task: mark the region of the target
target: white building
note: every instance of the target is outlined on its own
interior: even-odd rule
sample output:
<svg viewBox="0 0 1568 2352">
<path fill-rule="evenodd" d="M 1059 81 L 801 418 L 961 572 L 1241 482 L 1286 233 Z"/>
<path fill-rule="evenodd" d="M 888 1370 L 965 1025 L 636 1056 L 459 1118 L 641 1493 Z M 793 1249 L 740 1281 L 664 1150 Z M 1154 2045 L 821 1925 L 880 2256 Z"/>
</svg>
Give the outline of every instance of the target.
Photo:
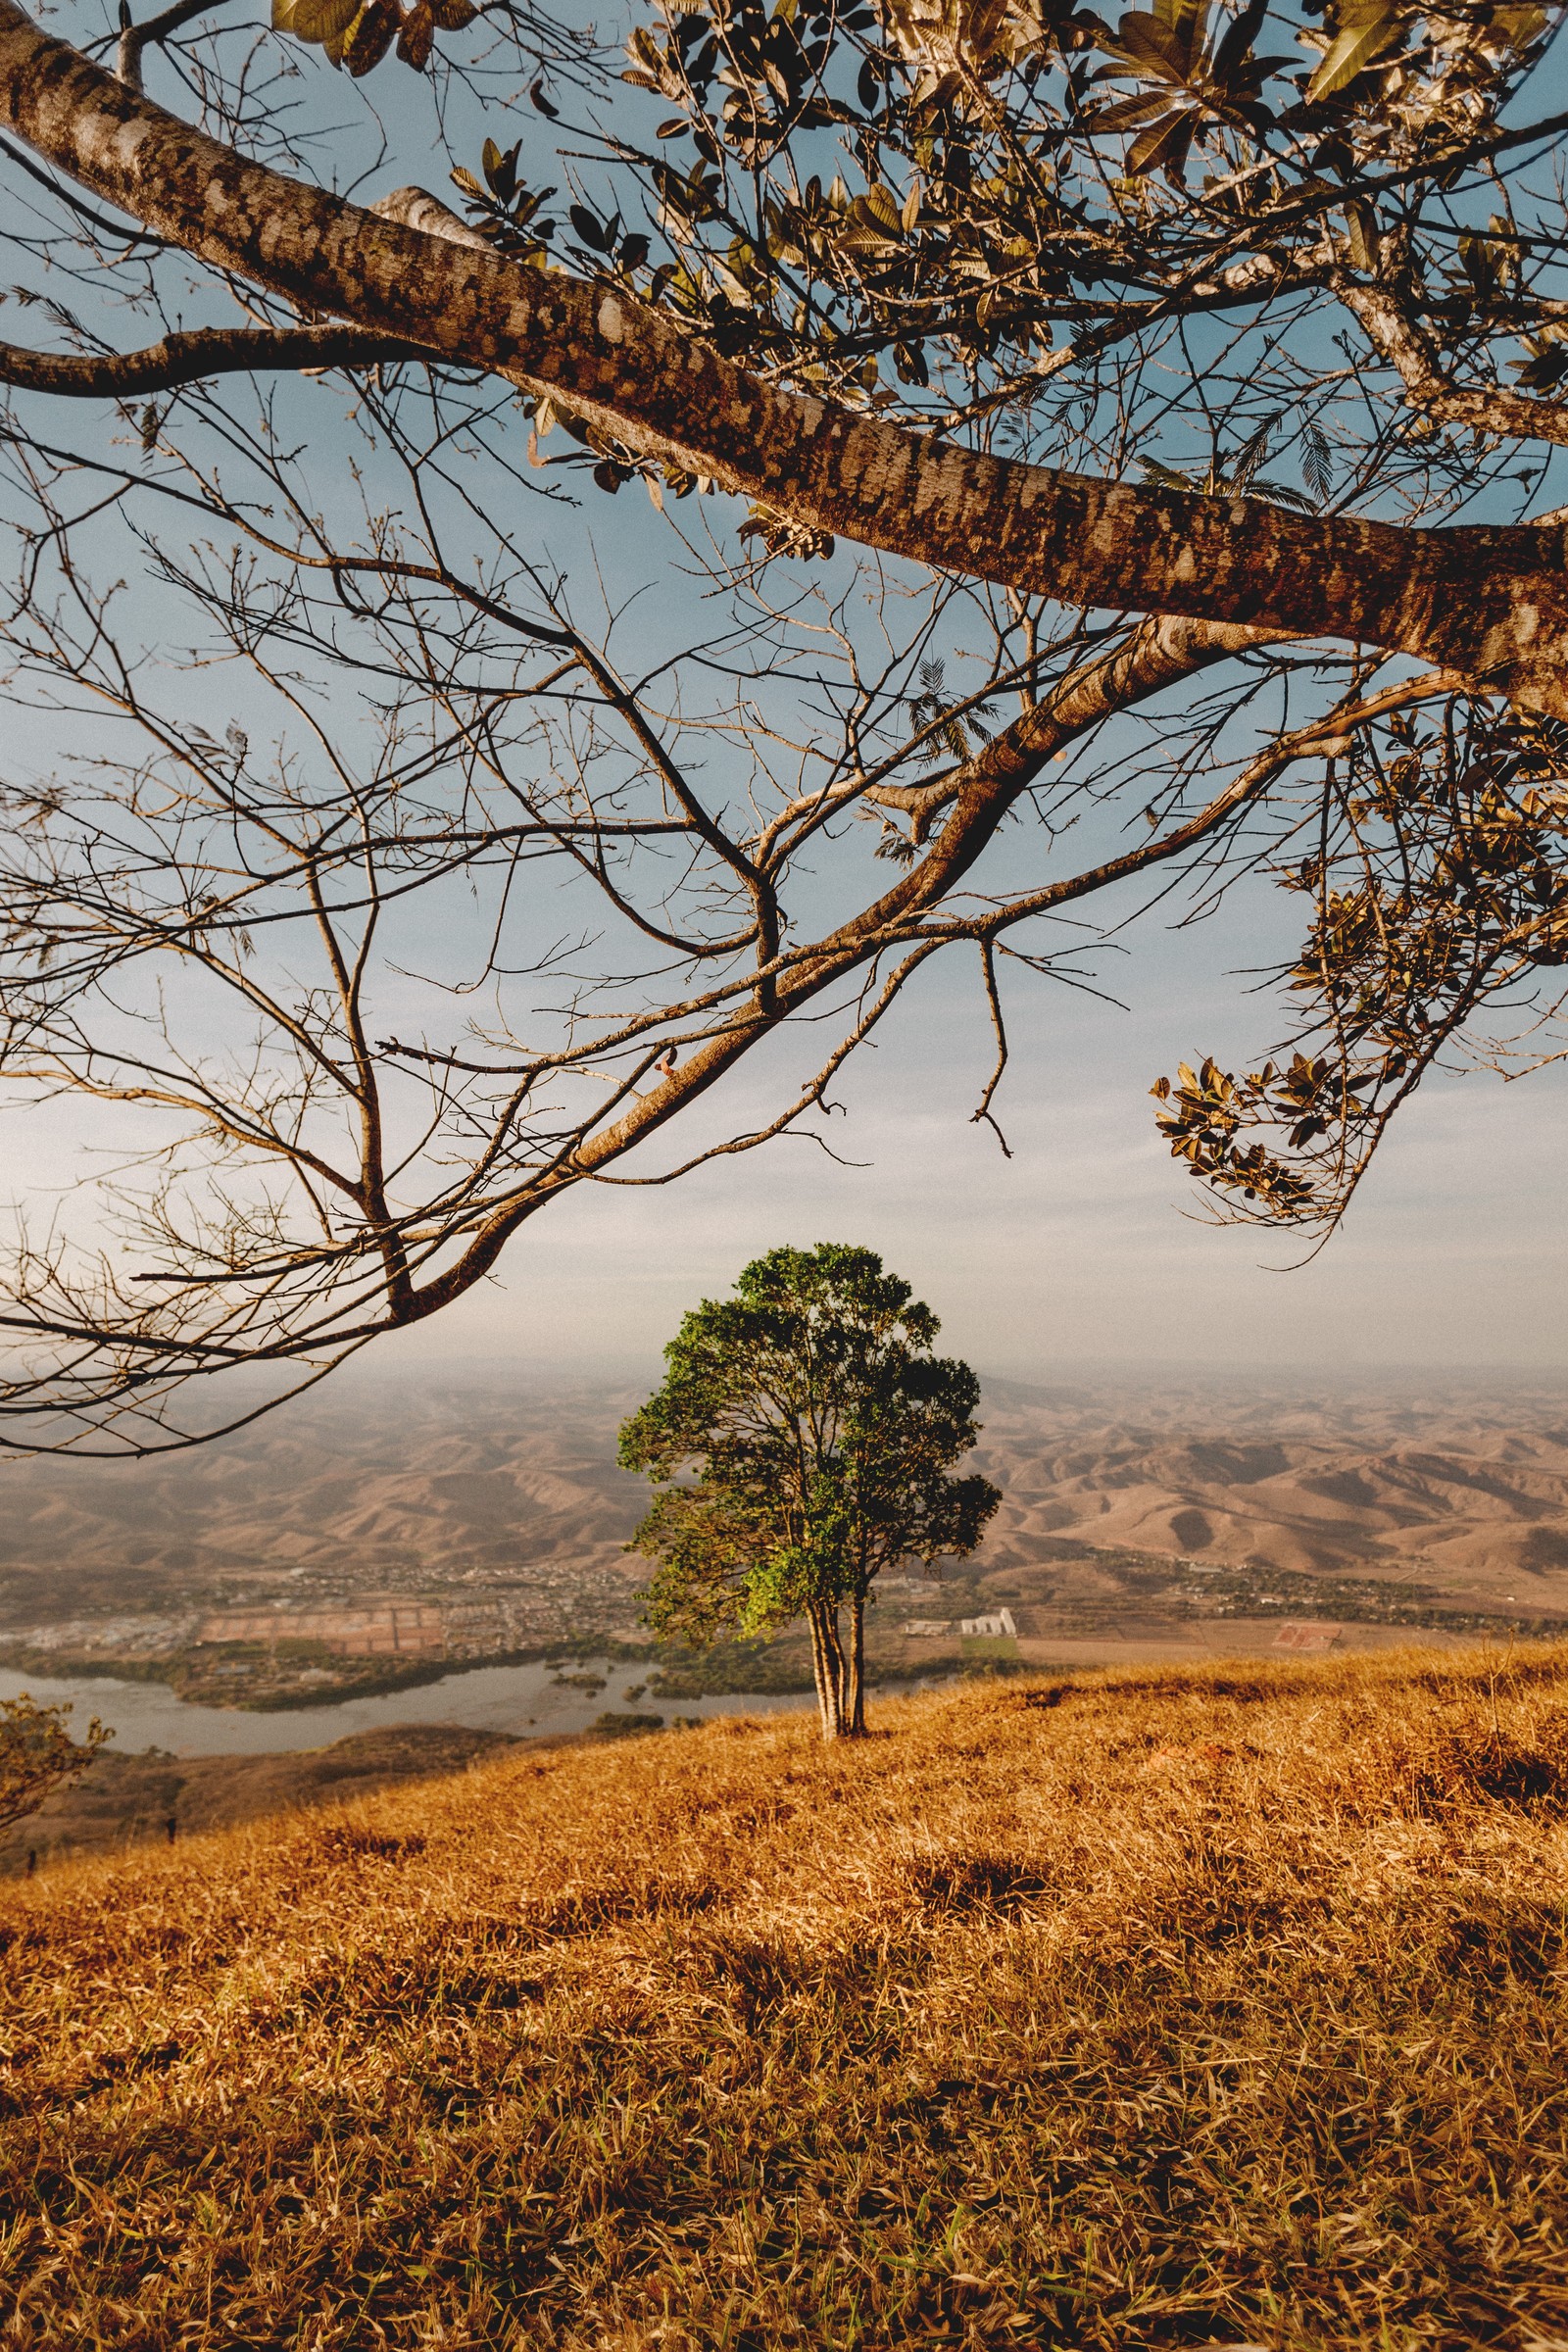
<svg viewBox="0 0 1568 2352">
<path fill-rule="evenodd" d="M 969 1637 L 1002 1638 L 1015 1638 L 1017 1633 L 1016 1623 L 1009 1609 L 1004 1608 L 991 1614 L 959 1621 L 958 1629 L 961 1635 Z"/>
</svg>

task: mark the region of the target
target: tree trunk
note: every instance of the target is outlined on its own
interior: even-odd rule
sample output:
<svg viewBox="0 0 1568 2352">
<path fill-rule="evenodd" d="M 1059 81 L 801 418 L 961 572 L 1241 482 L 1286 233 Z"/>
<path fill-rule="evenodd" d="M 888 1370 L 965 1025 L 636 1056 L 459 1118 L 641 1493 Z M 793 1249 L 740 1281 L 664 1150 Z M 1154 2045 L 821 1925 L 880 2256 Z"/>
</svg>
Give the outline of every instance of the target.
<svg viewBox="0 0 1568 2352">
<path fill-rule="evenodd" d="M 832 1724 L 827 1736 L 835 1740 L 843 1738 L 847 1730 L 844 1707 L 845 1676 L 845 1659 L 837 1603 L 823 1608 L 824 1642 L 832 1694 Z"/>
<path fill-rule="evenodd" d="M 844 1705 L 844 1729 L 846 1737 L 863 1737 L 865 1729 L 864 1716 L 864 1593 L 858 1592 L 852 1602 L 849 1644 L 847 1653 Z"/>
<path fill-rule="evenodd" d="M 843 1735 L 842 1680 L 843 1654 L 836 1622 L 837 1612 L 826 1602 L 815 1602 L 808 1610 L 808 1619 L 822 1737 L 825 1741 L 835 1740 Z"/>
<path fill-rule="evenodd" d="M 829 1740 L 864 1736 L 863 1680 L 863 1634 L 864 1604 L 862 1595 L 852 1604 L 849 1638 L 846 1644 L 838 1607 L 825 1601 L 814 1603 L 808 1613 L 814 1672 L 823 1739 Z"/>
</svg>

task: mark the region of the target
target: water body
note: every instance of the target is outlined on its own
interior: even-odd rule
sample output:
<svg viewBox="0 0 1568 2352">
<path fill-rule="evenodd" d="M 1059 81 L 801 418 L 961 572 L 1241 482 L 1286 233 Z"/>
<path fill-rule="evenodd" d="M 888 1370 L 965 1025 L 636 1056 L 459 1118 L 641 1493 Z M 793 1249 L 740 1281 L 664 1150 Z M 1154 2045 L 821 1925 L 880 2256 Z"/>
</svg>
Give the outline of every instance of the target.
<svg viewBox="0 0 1568 2352">
<path fill-rule="evenodd" d="M 601 1715 L 662 1715 L 669 1725 L 679 1715 L 791 1715 L 816 1705 L 811 1691 L 725 1691 L 715 1698 L 656 1698 L 649 1690 L 633 1699 L 629 1692 L 645 1678 L 624 1658 L 585 1658 L 571 1662 L 566 1673 L 604 1676 L 603 1691 L 579 1691 L 543 1665 L 481 1665 L 408 1691 L 384 1691 L 376 1698 L 344 1698 L 324 1707 L 281 1707 L 271 1716 L 243 1707 L 194 1707 L 163 1682 L 120 1682 L 112 1675 L 72 1675 L 71 1680 L 0 1670 L 0 1699 L 27 1690 L 42 1708 L 71 1702 L 71 1727 L 79 1740 L 94 1714 L 116 1734 L 116 1746 L 133 1752 L 158 1746 L 178 1757 L 230 1757 L 234 1754 L 274 1754 L 297 1747 L 328 1747 L 354 1731 L 382 1731 L 390 1724 L 459 1724 L 468 1731 L 509 1731 L 523 1740 L 589 1730 Z M 923 1682 L 899 1689 L 927 1689 Z"/>
<path fill-rule="evenodd" d="M 356 1732 L 410 1725 L 457 1726 L 528 1737 L 558 1736 L 587 1730 L 605 1711 L 657 1713 L 664 1716 L 760 1715 L 814 1707 L 812 1694 L 730 1694 L 692 1699 L 630 1698 L 626 1692 L 644 1679 L 633 1662 L 593 1659 L 572 1662 L 567 1672 L 604 1675 L 605 1689 L 591 1693 L 561 1683 L 543 1663 L 475 1668 L 413 1690 L 268 1713 L 201 1706 L 180 1699 L 168 1686 L 102 1677 L 60 1679 L 0 1669 L 0 1699 L 27 1690 L 39 1704 L 73 1702 L 72 1728 L 78 1737 L 94 1714 L 114 1730 L 116 1745 L 131 1752 L 156 1747 L 181 1757 L 318 1749 Z"/>
</svg>

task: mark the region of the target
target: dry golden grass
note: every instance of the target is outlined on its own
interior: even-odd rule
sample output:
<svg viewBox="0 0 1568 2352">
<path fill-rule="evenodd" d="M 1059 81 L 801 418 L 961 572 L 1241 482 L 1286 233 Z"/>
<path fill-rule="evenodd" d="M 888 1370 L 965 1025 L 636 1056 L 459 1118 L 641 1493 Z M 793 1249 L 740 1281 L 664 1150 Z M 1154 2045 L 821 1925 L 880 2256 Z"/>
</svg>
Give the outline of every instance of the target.
<svg viewBox="0 0 1568 2352">
<path fill-rule="evenodd" d="M 612 1748 L 511 1757 L 463 1777 L 120 1859 L 70 1865 L 1 1894 L 8 2052 L 0 2179 L 5 2347 L 591 2347 L 985 2345 L 1372 2347 L 1568 2345 L 1568 2025 L 1562 2001 L 1568 1871 L 1568 1648 L 1505 1659 L 1476 1655 L 986 1686 L 882 1707 L 866 1745 L 824 1754 L 804 1720 L 715 1725 Z"/>
</svg>

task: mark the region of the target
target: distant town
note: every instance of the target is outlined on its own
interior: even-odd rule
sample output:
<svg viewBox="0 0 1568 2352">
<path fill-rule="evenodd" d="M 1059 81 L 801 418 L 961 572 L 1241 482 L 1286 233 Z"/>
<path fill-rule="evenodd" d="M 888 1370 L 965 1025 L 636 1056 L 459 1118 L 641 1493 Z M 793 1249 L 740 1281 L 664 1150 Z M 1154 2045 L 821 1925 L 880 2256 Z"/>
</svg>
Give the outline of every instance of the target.
<svg viewBox="0 0 1568 2352">
<path fill-rule="evenodd" d="M 194 1593 L 189 1607 L 63 1616 L 0 1631 L 0 1664 L 61 1679 L 106 1675 L 166 1683 L 179 1697 L 205 1705 L 270 1709 L 372 1694 L 434 1681 L 463 1668 L 545 1658 L 645 1657 L 668 1694 L 809 1687 L 805 1639 L 726 1643 L 706 1663 L 660 1645 L 638 1622 L 638 1574 L 616 1549 L 612 1560 L 556 1558 L 504 1577 L 423 1580 L 424 1590 L 355 1590 L 351 1568 L 296 1573 L 264 1594 Z M 1305 1575 L 1256 1561 L 1233 1566 L 1045 1538 L 1037 1565 L 884 1576 L 874 1596 L 867 1666 L 887 1683 L 950 1672 L 1170 1660 L 1208 1654 L 1321 1653 L 1339 1646 L 1381 1646 L 1419 1630 L 1454 1642 L 1500 1625 L 1495 1613 L 1453 1606 L 1452 1597 L 1404 1580 Z M 1536 1620 L 1535 1633 L 1563 1630 L 1555 1618 Z"/>
<path fill-rule="evenodd" d="M 612 1621 L 629 1614 L 628 1581 L 624 1574 L 576 1569 L 517 1591 L 492 1592 L 475 1598 L 416 1599 L 390 1595 L 300 1605 L 292 1596 L 281 1596 L 268 1605 L 78 1619 L 16 1630 L 5 1637 L 6 1646 L 44 1653 L 170 1658 L 195 1647 L 308 1642 L 347 1657 L 481 1659 L 586 1633 L 619 1633 L 624 1639 L 647 1639 L 633 1626 L 618 1628 Z"/>
<path fill-rule="evenodd" d="M 554 1559 L 479 1592 L 353 1592 L 349 1573 L 290 1580 L 290 1589 L 237 1606 L 214 1605 L 211 1593 L 195 1595 L 189 1607 L 85 1616 L 9 1627 L 0 1636 L 0 1660 L 25 1670 L 59 1676 L 105 1674 L 168 1681 L 180 1696 L 210 1703 L 274 1705 L 394 1689 L 452 1667 L 543 1655 L 554 1648 L 644 1645 L 649 1638 L 636 1623 L 635 1583 L 619 1565 Z M 346 1589 L 311 1592 L 326 1582 Z"/>
</svg>

